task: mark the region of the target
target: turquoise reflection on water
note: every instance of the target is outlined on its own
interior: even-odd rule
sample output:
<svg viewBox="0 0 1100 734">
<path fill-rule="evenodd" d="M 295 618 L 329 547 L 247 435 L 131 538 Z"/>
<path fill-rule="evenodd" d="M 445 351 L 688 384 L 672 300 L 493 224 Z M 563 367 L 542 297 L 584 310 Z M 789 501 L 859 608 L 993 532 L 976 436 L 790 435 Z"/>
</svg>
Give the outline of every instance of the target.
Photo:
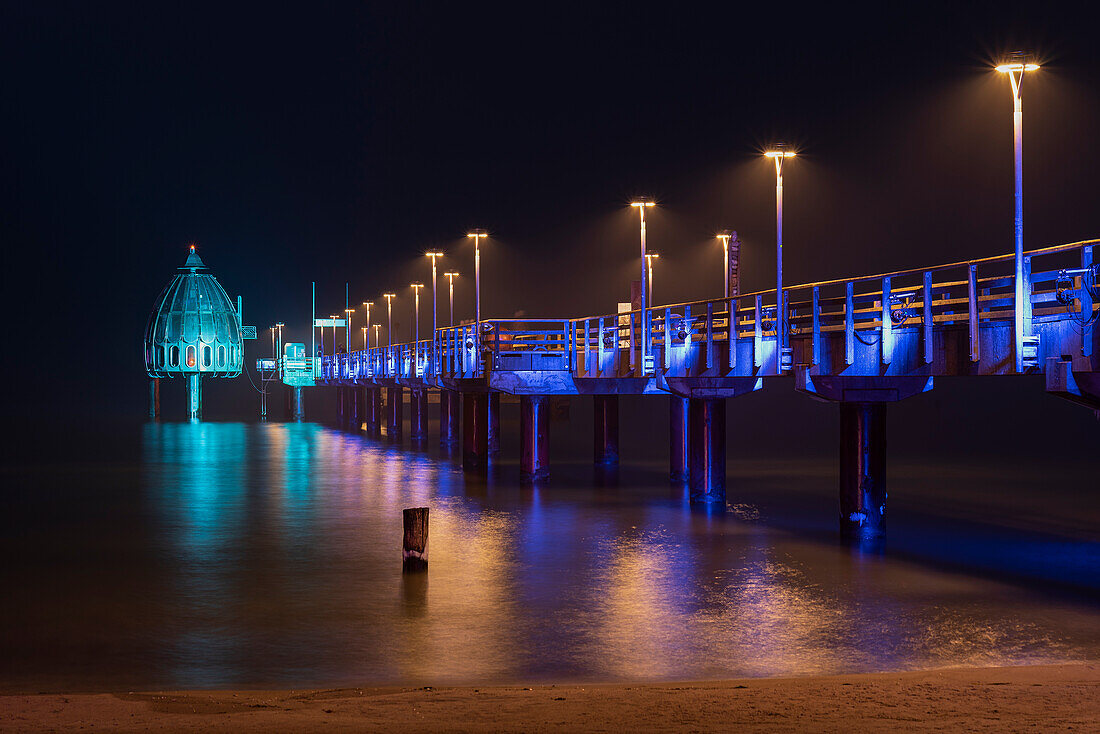
<svg viewBox="0 0 1100 734">
<path fill-rule="evenodd" d="M 625 467 L 619 480 L 595 477 L 585 461 L 556 460 L 552 481 L 532 488 L 517 484 L 514 462 L 481 477 L 464 474 L 454 455 L 367 439 L 314 424 L 162 424 L 144 426 L 138 472 L 124 465 L 78 491 L 89 498 L 78 526 L 60 525 L 54 533 L 11 540 L 27 559 L 48 544 L 52 582 L 41 579 L 42 562 L 28 560 L 18 589 L 20 605 L 5 615 L 6 627 L 20 632 L 5 639 L 7 688 L 314 686 L 376 683 L 421 684 L 599 680 L 656 680 L 804 674 L 1094 659 L 1100 651 L 1100 616 L 1094 604 L 1036 593 L 1028 588 L 885 556 L 862 555 L 810 534 L 781 530 L 759 519 L 759 507 L 748 501 L 723 514 L 693 512 L 659 470 Z M 430 570 L 425 574 L 401 574 L 401 509 L 430 506 Z M 792 466 L 790 497 L 796 502 L 812 474 Z M 54 514 L 45 504 L 34 521 L 48 527 Z M 77 496 L 77 489 L 59 481 L 55 497 Z M 103 614 L 54 614 L 59 605 Z M 738 494 L 751 497 L 751 477 L 745 474 Z M 126 654 L 102 655 L 103 643 Z"/>
</svg>

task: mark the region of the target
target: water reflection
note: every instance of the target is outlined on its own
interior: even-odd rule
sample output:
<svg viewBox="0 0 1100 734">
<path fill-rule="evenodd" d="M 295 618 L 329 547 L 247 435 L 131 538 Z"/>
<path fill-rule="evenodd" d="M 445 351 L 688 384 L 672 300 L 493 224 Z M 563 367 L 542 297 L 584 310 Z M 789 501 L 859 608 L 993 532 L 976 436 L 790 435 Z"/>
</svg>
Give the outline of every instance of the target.
<svg viewBox="0 0 1100 734">
<path fill-rule="evenodd" d="M 594 482 L 591 465 L 560 462 L 550 483 L 524 487 L 507 461 L 481 477 L 464 474 L 453 456 L 334 431 L 315 424 L 162 424 L 144 428 L 139 480 L 130 494 L 117 489 L 125 474 L 99 488 L 73 547 L 120 546 L 124 555 L 106 588 L 73 588 L 68 605 L 87 610 L 99 596 L 150 600 L 142 614 L 121 616 L 111 634 L 133 646 L 133 655 L 116 659 L 79 652 L 19 658 L 23 667 L 6 671 L 6 681 L 58 681 L 57 686 L 92 688 L 120 679 L 148 687 L 337 685 L 367 683 L 441 684 L 528 680 L 694 679 L 1089 659 L 1100 653 L 1100 613 L 1088 604 L 1043 597 L 1018 586 L 937 570 L 888 556 L 855 553 L 830 541 L 768 527 L 752 502 L 718 514 L 691 511 L 680 488 L 670 490 L 661 470 L 624 469 Z M 401 574 L 401 509 L 431 506 L 430 568 L 427 574 Z M 35 608 L 57 603 L 30 581 L 24 592 L 28 618 L 7 614 L 6 624 L 44 641 L 57 629 L 29 619 Z M 96 636 L 94 619 L 77 617 L 67 637 Z M 126 573 L 150 557 L 156 558 L 156 573 Z"/>
</svg>

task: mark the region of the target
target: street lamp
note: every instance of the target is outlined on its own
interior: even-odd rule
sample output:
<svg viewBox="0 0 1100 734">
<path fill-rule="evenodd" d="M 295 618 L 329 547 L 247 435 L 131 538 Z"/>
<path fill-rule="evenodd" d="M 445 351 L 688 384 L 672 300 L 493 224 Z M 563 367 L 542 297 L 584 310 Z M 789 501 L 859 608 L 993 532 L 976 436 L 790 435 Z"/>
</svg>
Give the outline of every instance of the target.
<svg viewBox="0 0 1100 734">
<path fill-rule="evenodd" d="M 333 353 L 334 359 L 336 354 L 336 343 L 335 338 L 336 326 L 337 318 L 338 318 L 336 314 L 331 314 L 330 317 L 332 323 L 333 333 Z"/>
<path fill-rule="evenodd" d="M 443 274 L 449 279 L 449 291 L 450 313 L 450 326 L 454 327 L 454 316 L 453 312 L 454 298 L 454 287 L 453 282 L 454 278 L 459 276 L 459 273 L 455 271 L 451 271 Z"/>
<path fill-rule="evenodd" d="M 346 348 L 348 353 L 351 353 L 350 344 L 350 333 L 352 326 L 352 316 L 355 309 L 347 308 L 344 310 L 347 315 L 347 322 L 345 326 L 347 346 Z"/>
<path fill-rule="evenodd" d="M 648 326 L 649 320 L 647 309 L 647 291 L 646 287 L 648 262 L 646 258 L 646 234 L 645 213 L 646 209 L 655 206 L 655 202 L 643 197 L 632 202 L 630 206 L 638 209 L 640 220 L 640 246 L 642 269 L 642 274 L 640 287 L 641 335 L 641 365 L 643 374 L 647 374 L 652 371 L 647 359 L 649 350 Z"/>
<path fill-rule="evenodd" d="M 772 159 L 775 165 L 776 179 L 777 263 L 777 273 L 776 277 L 777 289 L 776 332 L 776 356 L 777 374 L 782 374 L 784 351 L 787 345 L 787 310 L 784 302 L 782 286 L 783 244 L 782 232 L 783 222 L 783 164 L 786 159 L 796 157 L 796 152 L 787 150 L 783 144 L 778 144 L 775 148 L 764 153 L 765 156 Z"/>
<path fill-rule="evenodd" d="M 660 257 L 658 253 L 647 253 L 645 257 L 646 257 L 648 281 L 648 292 L 650 300 L 655 303 L 653 287 L 653 265 L 652 260 Z"/>
<path fill-rule="evenodd" d="M 1025 337 L 1030 336 L 1030 308 L 1026 309 L 1028 318 L 1025 324 L 1025 299 L 1031 296 L 1024 292 L 1023 262 L 1022 137 L 1022 102 L 1021 93 L 1022 81 L 1025 73 L 1035 71 L 1041 67 L 1036 63 L 1027 63 L 1022 52 L 1015 52 L 1011 61 L 997 66 L 994 70 L 1008 75 L 1010 81 L 1014 107 L 1013 117 L 1014 135 L 1015 211 L 1015 241 L 1014 254 L 1015 276 L 1015 312 L 1014 316 L 1015 358 L 1016 371 L 1021 373 L 1024 369 L 1023 348 Z"/>
<path fill-rule="evenodd" d="M 283 342 L 282 329 L 285 325 L 283 322 L 277 322 L 275 325 L 277 332 L 278 351 L 276 356 L 279 361 L 277 363 L 279 370 L 279 377 L 282 378 L 282 364 L 281 360 L 283 348 L 282 347 Z"/>
<path fill-rule="evenodd" d="M 732 234 L 729 230 L 724 230 L 715 236 L 723 242 L 724 262 L 723 287 L 724 298 L 728 299 L 730 296 L 730 283 L 729 279 L 730 273 L 730 259 L 729 244 Z"/>
<path fill-rule="evenodd" d="M 392 348 L 392 299 L 396 297 L 396 294 L 392 293 L 384 293 L 383 297 L 387 299 L 387 310 L 388 324 L 387 328 L 388 342 L 388 346 Z"/>
<path fill-rule="evenodd" d="M 366 314 L 366 326 L 369 331 L 371 325 L 370 318 L 370 310 L 374 303 L 373 301 L 368 301 L 361 304 L 364 306 Z M 368 340 L 365 348 L 369 348 L 369 338 Z"/>
<path fill-rule="evenodd" d="M 270 329 L 271 333 L 272 347 L 272 356 L 273 358 L 277 357 L 276 351 L 275 336 L 276 327 L 271 325 Z"/>
<path fill-rule="evenodd" d="M 479 245 L 481 240 L 487 238 L 488 234 L 485 230 L 480 229 L 476 229 L 468 233 L 466 237 L 474 239 L 475 245 L 475 319 L 477 324 L 476 329 L 476 342 L 478 346 L 478 354 L 480 355 L 481 322 L 480 311 L 480 254 Z"/>
<path fill-rule="evenodd" d="M 420 291 L 424 286 L 420 283 L 413 283 L 409 285 L 414 291 L 414 344 L 419 344 L 419 295 Z"/>
<path fill-rule="evenodd" d="M 432 285 L 433 307 L 432 353 L 432 358 L 433 370 L 435 369 L 436 359 L 436 344 L 437 318 L 437 258 L 442 257 L 444 253 L 436 251 L 432 251 L 425 254 L 432 259 Z"/>
<path fill-rule="evenodd" d="M 368 327 L 364 325 L 361 329 L 363 333 L 363 349 L 366 350 L 369 348 L 368 341 Z"/>
</svg>

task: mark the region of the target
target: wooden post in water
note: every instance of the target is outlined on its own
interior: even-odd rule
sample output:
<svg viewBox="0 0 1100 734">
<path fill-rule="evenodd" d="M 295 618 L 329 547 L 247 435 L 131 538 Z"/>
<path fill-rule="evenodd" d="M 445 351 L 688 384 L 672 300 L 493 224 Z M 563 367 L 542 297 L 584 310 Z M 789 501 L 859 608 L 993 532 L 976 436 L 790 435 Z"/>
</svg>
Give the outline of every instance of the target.
<svg viewBox="0 0 1100 734">
<path fill-rule="evenodd" d="M 419 507 L 403 509 L 403 572 L 409 572 L 426 571 L 428 564 L 428 529 L 429 507 Z"/>
</svg>

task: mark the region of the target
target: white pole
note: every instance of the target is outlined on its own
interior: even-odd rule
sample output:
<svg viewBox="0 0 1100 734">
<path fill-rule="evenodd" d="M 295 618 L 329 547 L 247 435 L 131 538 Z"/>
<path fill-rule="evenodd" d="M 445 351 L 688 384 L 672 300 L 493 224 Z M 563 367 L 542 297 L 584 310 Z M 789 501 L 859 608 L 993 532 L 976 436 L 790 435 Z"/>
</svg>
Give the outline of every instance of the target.
<svg viewBox="0 0 1100 734">
<path fill-rule="evenodd" d="M 1018 80 L 1014 73 L 1010 72 L 1014 102 L 1013 124 L 1014 128 L 1015 217 L 1014 228 L 1015 303 L 1014 318 L 1015 342 L 1015 364 L 1017 372 L 1023 372 L 1023 344 L 1025 335 L 1024 312 L 1024 299 L 1031 296 L 1025 293 L 1023 267 L 1023 231 L 1022 124 L 1022 102 L 1021 93 L 1022 79 L 1025 72 L 1022 68 Z"/>
</svg>

